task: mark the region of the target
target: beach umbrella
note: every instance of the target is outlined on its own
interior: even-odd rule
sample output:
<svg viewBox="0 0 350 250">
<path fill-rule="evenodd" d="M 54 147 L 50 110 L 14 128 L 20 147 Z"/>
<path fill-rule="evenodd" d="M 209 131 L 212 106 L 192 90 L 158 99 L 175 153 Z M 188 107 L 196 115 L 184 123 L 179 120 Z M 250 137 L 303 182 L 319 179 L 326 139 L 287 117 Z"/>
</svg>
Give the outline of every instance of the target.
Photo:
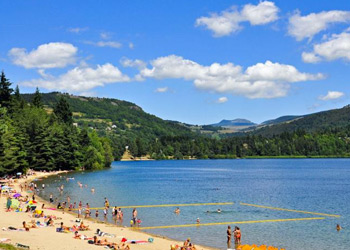
<svg viewBox="0 0 350 250">
<path fill-rule="evenodd" d="M 19 193 L 17 193 L 12 196 L 15 198 L 23 196 Z"/>
</svg>

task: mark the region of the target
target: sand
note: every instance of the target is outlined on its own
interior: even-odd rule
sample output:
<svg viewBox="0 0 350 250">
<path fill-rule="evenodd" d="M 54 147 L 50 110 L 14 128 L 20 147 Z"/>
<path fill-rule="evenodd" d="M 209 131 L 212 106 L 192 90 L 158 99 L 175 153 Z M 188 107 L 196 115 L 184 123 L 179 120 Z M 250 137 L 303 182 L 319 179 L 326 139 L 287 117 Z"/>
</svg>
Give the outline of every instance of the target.
<svg viewBox="0 0 350 250">
<path fill-rule="evenodd" d="M 7 238 L 11 239 L 10 243 L 14 245 L 18 243 L 25 245 L 30 246 L 30 249 L 101 249 L 106 249 L 102 246 L 89 245 L 86 240 L 73 239 L 73 233 L 57 233 L 56 229 L 63 220 L 65 226 L 73 226 L 76 219 L 76 214 L 45 209 L 43 214 L 52 215 L 63 219 L 61 220 L 55 220 L 55 227 L 48 227 L 32 229 L 28 232 L 22 231 L 6 231 L 0 230 L 0 238 Z M 153 243 L 143 244 L 144 245 L 130 244 L 131 250 L 152 250 L 165 250 L 170 249 L 170 245 L 175 244 L 181 245 L 184 243 L 162 237 L 152 235 L 126 227 L 117 227 L 113 225 L 89 220 L 84 220 L 84 224 L 90 227 L 92 231 L 78 232 L 92 238 L 97 229 L 117 236 L 114 238 L 105 238 L 109 241 L 119 243 L 122 237 L 133 240 L 143 240 L 147 241 L 150 237 L 154 239 Z M 0 200 L 0 229 L 11 227 L 21 228 L 23 221 L 29 222 L 34 219 L 43 223 L 43 219 L 32 218 L 30 213 L 18 212 L 6 212 L 6 198 L 3 194 Z M 50 175 L 62 173 L 61 172 L 47 173 L 36 173 L 27 179 L 19 179 L 14 188 L 18 191 L 20 190 L 19 185 L 21 183 L 28 182 L 35 178 L 44 178 Z M 42 203 L 45 203 L 45 207 L 54 207 L 38 197 L 38 208 L 41 208 Z M 195 243 L 197 250 L 209 250 L 214 248 L 200 246 Z M 23 195 L 31 195 L 24 192 L 22 192 Z"/>
</svg>

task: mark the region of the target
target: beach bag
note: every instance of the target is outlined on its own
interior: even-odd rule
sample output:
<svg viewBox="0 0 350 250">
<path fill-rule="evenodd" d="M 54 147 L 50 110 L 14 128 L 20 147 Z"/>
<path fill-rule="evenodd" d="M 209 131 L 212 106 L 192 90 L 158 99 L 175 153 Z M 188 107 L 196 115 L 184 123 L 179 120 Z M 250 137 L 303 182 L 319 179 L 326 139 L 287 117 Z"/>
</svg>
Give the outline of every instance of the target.
<svg viewBox="0 0 350 250">
<path fill-rule="evenodd" d="M 29 249 L 31 248 L 29 246 L 18 243 L 16 243 L 16 247 L 20 248 Z"/>
</svg>

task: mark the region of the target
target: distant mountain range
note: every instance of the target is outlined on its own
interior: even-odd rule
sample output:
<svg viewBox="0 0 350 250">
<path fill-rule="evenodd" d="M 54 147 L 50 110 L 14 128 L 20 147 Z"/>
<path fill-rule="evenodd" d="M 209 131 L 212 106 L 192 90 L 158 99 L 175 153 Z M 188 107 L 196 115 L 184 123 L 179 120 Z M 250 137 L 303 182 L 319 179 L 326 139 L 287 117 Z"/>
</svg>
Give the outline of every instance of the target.
<svg viewBox="0 0 350 250">
<path fill-rule="evenodd" d="M 226 134 L 241 132 L 249 133 L 266 136 L 278 135 L 284 132 L 292 132 L 298 130 L 304 130 L 307 132 L 312 132 L 320 130 L 340 128 L 346 126 L 350 126 L 350 104 L 342 108 L 330 110 L 299 116 L 293 116 L 291 115 L 278 117 L 278 118 L 265 121 L 260 124 L 256 124 L 250 121 L 245 119 L 223 120 L 220 122 L 208 126 L 219 127 L 223 129 L 221 132 Z"/>
<path fill-rule="evenodd" d="M 255 129 L 278 124 L 292 121 L 303 117 L 301 116 L 294 116 L 288 115 L 290 116 L 283 116 L 278 118 L 265 121 L 260 124 L 258 124 L 246 119 L 239 118 L 232 120 L 223 120 L 218 123 L 208 125 L 206 126 L 221 127 L 230 130 L 234 132 L 245 131 L 249 131 Z"/>
<path fill-rule="evenodd" d="M 238 118 L 239 119 L 229 120 L 223 120 L 218 123 L 214 124 L 211 124 L 211 126 L 218 127 L 242 127 L 253 126 L 258 125 L 246 119 L 242 119 Z"/>
</svg>

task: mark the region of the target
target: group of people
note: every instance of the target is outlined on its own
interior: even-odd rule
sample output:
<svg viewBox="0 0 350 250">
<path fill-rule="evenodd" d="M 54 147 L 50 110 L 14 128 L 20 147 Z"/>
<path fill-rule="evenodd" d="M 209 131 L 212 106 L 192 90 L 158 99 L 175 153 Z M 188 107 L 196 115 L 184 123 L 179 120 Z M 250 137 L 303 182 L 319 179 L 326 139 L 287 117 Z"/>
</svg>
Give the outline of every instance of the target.
<svg viewBox="0 0 350 250">
<path fill-rule="evenodd" d="M 185 242 L 184 242 L 182 246 L 176 245 L 171 245 L 170 248 L 172 250 L 195 250 L 197 249 L 193 243 L 191 242 L 191 238 L 187 238 Z"/>
<path fill-rule="evenodd" d="M 229 249 L 231 247 L 232 235 L 234 236 L 234 242 L 236 246 L 241 244 L 241 231 L 239 227 L 235 226 L 234 230 L 232 233 L 231 226 L 228 226 L 227 231 L 227 245 Z"/>
</svg>

